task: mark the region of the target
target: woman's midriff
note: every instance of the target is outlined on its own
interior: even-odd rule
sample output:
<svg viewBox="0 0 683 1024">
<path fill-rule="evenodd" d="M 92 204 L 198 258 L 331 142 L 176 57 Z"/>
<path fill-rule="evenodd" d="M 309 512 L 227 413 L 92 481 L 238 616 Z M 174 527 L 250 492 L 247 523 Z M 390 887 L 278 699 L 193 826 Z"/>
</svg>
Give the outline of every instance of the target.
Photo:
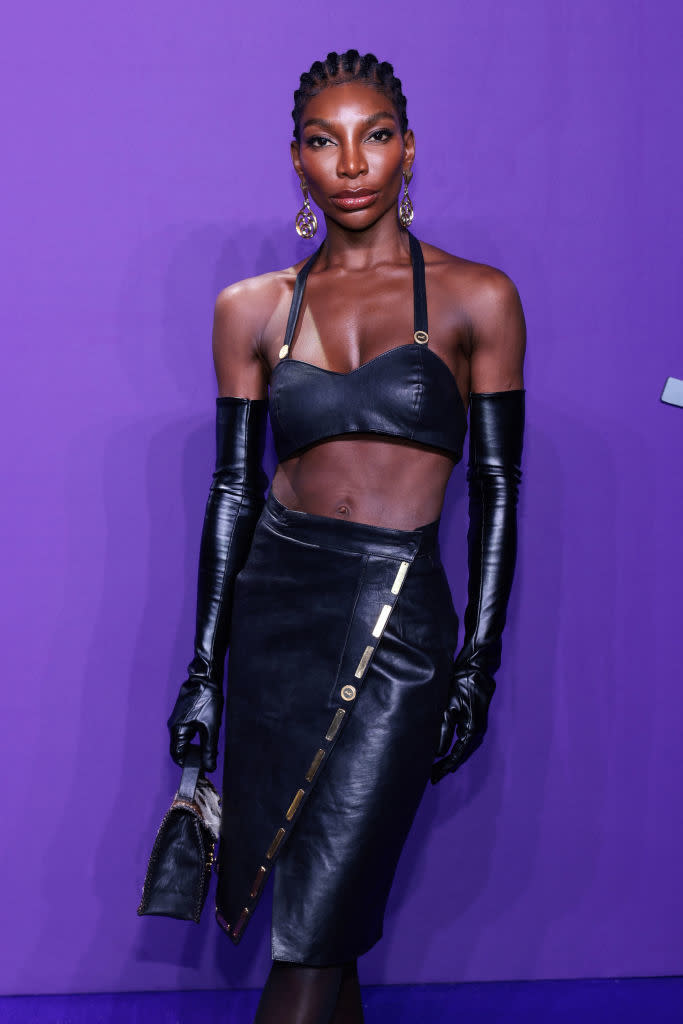
<svg viewBox="0 0 683 1024">
<path fill-rule="evenodd" d="M 446 487 L 455 462 L 447 454 L 402 440 L 355 434 L 324 441 L 279 465 L 274 476 L 272 487 L 273 495 L 287 508 L 312 514 L 333 517 L 401 530 L 413 530 L 440 518 Z"/>
</svg>

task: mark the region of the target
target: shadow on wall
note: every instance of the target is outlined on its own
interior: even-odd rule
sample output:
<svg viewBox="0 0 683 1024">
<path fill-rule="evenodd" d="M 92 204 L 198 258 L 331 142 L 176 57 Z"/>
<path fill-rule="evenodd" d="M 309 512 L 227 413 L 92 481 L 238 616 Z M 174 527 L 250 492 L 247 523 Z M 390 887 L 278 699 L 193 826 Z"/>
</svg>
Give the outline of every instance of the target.
<svg viewBox="0 0 683 1024">
<path fill-rule="evenodd" d="M 213 957 L 218 969 L 210 984 L 248 985 L 247 970 L 268 929 L 268 909 L 254 922 L 237 951 L 214 922 L 210 897 L 200 926 L 159 919 L 135 917 L 144 871 L 156 830 L 178 783 L 179 772 L 169 758 L 166 721 L 191 654 L 199 538 L 215 451 L 213 398 L 215 390 L 210 351 L 210 323 L 214 297 L 225 283 L 292 261 L 293 244 L 284 228 L 264 242 L 264 230 L 246 231 L 228 243 L 218 227 L 184 234 L 171 230 L 150 240 L 135 253 L 121 288 L 117 352 L 134 393 L 158 396 L 159 387 L 178 386 L 184 404 L 158 403 L 172 411 L 147 418 L 103 422 L 72 439 L 66 480 L 69 562 L 74 570 L 65 582 L 62 611 L 55 625 L 56 634 L 73 634 L 88 648 L 83 679 L 71 681 L 79 723 L 78 739 L 67 761 L 72 773 L 59 782 L 65 801 L 59 829 L 44 841 L 53 854 L 46 866 L 44 913 L 31 961 L 49 962 L 65 926 L 61 910 L 49 894 L 72 884 L 79 904 L 94 896 L 94 907 L 81 915 L 72 977 L 60 979 L 66 992 L 110 986 L 111 959 L 123 962 L 123 978 L 131 978 L 126 962 L 176 966 L 179 978 L 161 971 L 164 984 L 201 982 Z M 72 611 L 79 606 L 82 574 L 87 571 L 87 538 L 90 530 L 107 538 L 103 564 L 96 567 L 103 580 L 100 603 L 85 639 Z M 110 790 L 112 775 L 118 779 L 116 796 L 103 807 L 100 792 Z M 158 269 L 166 259 L 168 268 L 159 304 Z M 193 404 L 205 405 L 205 416 L 187 415 Z M 159 382 L 159 366 L 168 368 L 173 380 Z M 74 865 L 74 878 L 69 880 L 58 864 Z M 213 280 L 197 280 L 197 266 L 204 267 Z M 130 606 L 142 608 L 138 620 L 130 618 Z M 119 743 L 117 731 L 123 708 L 126 712 Z M 158 970 L 149 974 L 151 988 L 161 976 Z M 144 971 L 135 973 L 140 987 L 145 987 Z M 158 303 L 158 320 L 150 315 Z M 80 497 L 88 494 L 88 511 Z M 200 346 L 191 340 L 202 333 Z"/>
</svg>

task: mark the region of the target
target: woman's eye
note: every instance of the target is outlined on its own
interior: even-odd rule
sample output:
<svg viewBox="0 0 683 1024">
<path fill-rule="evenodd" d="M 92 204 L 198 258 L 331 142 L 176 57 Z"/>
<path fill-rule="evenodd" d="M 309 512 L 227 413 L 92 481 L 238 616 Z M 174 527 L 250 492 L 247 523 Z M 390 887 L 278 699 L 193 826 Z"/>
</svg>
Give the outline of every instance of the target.
<svg viewBox="0 0 683 1024">
<path fill-rule="evenodd" d="M 325 137 L 321 136 L 311 136 L 306 139 L 306 145 L 312 148 L 325 148 L 329 144 L 331 144 L 331 140 Z"/>
<path fill-rule="evenodd" d="M 387 141 L 393 136 L 393 132 L 387 128 L 383 128 L 377 130 L 370 135 L 370 138 L 376 141 L 383 142 Z"/>
</svg>

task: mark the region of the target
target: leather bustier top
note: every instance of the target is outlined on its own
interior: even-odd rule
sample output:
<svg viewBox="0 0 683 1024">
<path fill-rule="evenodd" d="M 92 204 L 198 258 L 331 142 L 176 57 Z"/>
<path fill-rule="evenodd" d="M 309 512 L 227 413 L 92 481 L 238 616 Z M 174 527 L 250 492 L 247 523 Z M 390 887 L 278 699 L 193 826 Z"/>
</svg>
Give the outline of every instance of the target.
<svg viewBox="0 0 683 1024">
<path fill-rule="evenodd" d="M 400 438 L 444 451 L 457 461 L 461 458 L 467 426 L 467 418 L 455 379 L 447 364 L 429 348 L 424 261 L 419 241 L 409 233 L 413 274 L 414 320 L 413 341 L 390 349 L 347 373 L 333 371 L 288 357 L 301 306 L 307 275 L 320 250 L 313 254 L 298 273 L 279 363 L 273 368 L 270 386 L 270 417 L 276 453 L 281 462 L 324 439 L 355 433 L 361 433 Z"/>
</svg>

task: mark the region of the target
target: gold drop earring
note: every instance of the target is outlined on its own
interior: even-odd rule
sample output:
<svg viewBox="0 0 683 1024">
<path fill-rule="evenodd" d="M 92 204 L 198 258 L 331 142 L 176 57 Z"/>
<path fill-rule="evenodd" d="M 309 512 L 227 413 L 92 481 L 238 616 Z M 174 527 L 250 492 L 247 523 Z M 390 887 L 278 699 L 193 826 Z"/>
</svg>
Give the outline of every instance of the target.
<svg viewBox="0 0 683 1024">
<path fill-rule="evenodd" d="M 303 179 L 299 179 L 304 199 L 303 206 L 298 212 L 295 219 L 295 225 L 297 233 L 301 237 L 307 239 L 311 238 L 316 234 L 318 225 L 317 219 L 313 211 L 310 206 L 308 196 L 308 187 Z"/>
<path fill-rule="evenodd" d="M 398 218 L 403 228 L 408 228 L 412 222 L 414 217 L 414 208 L 408 192 L 408 186 L 412 178 L 412 171 L 403 171 L 404 192 L 399 205 Z"/>
</svg>

